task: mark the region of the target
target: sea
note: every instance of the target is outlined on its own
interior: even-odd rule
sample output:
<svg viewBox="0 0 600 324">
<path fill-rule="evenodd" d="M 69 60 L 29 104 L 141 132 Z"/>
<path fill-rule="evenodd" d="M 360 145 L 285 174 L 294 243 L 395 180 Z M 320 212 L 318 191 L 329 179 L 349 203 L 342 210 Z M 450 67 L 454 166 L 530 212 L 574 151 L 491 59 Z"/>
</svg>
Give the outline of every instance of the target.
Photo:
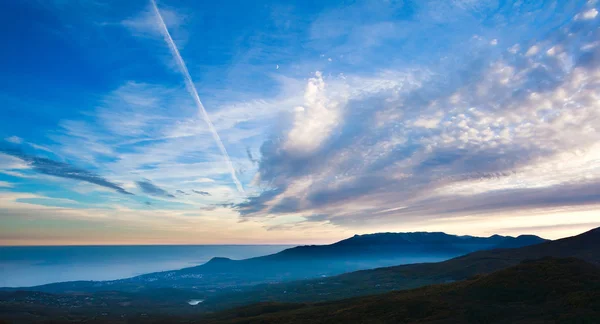
<svg viewBox="0 0 600 324">
<path fill-rule="evenodd" d="M 110 280 L 126 278 L 152 272 L 179 269 L 203 264 L 213 257 L 225 257 L 233 259 L 243 259 L 275 253 L 292 246 L 282 245 L 144 245 L 142 246 L 13 246 L 0 246 L 0 287 L 25 287 L 57 282 L 81 280 Z"/>
</svg>

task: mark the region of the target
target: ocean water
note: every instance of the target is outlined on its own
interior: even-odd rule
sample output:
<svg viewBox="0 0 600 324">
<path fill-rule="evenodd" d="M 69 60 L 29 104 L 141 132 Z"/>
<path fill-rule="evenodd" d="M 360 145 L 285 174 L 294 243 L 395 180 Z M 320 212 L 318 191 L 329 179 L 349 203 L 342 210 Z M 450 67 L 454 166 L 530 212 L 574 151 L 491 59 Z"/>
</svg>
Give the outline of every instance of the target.
<svg viewBox="0 0 600 324">
<path fill-rule="evenodd" d="M 111 280 L 125 278 L 151 272 L 179 269 L 205 263 L 213 257 L 227 257 L 233 259 L 241 259 L 265 255 L 278 252 L 292 246 L 280 245 L 161 245 L 159 246 L 47 246 L 25 247 L 0 247 L 0 287 L 23 287 L 57 282 L 79 280 Z"/>
</svg>

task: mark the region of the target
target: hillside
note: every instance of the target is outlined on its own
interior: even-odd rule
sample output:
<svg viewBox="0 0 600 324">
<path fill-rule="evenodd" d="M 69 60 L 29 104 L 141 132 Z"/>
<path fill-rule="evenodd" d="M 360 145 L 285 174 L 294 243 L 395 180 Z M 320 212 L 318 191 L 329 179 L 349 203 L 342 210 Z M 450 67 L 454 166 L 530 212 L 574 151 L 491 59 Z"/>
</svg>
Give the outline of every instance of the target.
<svg viewBox="0 0 600 324">
<path fill-rule="evenodd" d="M 330 245 L 321 245 L 301 246 L 285 250 L 275 254 L 242 260 L 233 260 L 226 258 L 214 258 L 202 265 L 178 270 L 153 273 L 120 280 L 91 282 L 85 281 L 59 283 L 27 288 L 29 290 L 57 293 L 72 292 L 88 292 L 114 290 L 135 292 L 146 289 L 169 288 L 207 290 L 237 289 L 263 283 L 271 283 L 336 275 L 347 272 L 393 265 L 423 262 L 432 262 L 444 260 L 475 251 L 507 246 L 522 246 L 546 241 L 536 236 L 526 235 L 515 237 L 509 237 L 496 235 L 489 237 L 460 236 L 438 233 L 418 232 L 414 233 L 381 233 L 355 236 Z"/>
<path fill-rule="evenodd" d="M 411 290 L 317 304 L 259 304 L 220 313 L 204 320 L 190 321 L 197 323 L 458 323 L 548 323 L 552 322 L 579 323 L 592 323 L 600 317 L 600 269 L 596 266 L 576 258 L 545 258 L 540 260 L 531 261 L 486 275 L 456 283 L 437 285 Z"/>
<path fill-rule="evenodd" d="M 0 307 L 0 318 L 7 313 L 18 323 L 23 319 L 27 322 L 64 323 L 82 322 L 93 323 L 193 323 L 201 324 L 278 323 L 487 323 L 595 323 L 600 315 L 600 269 L 597 265 L 574 258 L 545 258 L 528 261 L 485 275 L 481 275 L 453 283 L 431 285 L 414 289 L 319 303 L 260 303 L 202 316 L 194 313 L 191 307 L 154 312 L 150 309 L 135 305 L 125 317 L 115 315 L 115 311 L 122 312 L 123 306 L 115 305 L 103 308 L 99 305 L 94 311 L 59 314 L 54 308 L 44 309 L 29 308 L 15 315 L 15 309 Z M 154 300 L 155 306 L 160 306 L 163 302 Z M 45 297 L 41 294 L 37 298 Z"/>
</svg>

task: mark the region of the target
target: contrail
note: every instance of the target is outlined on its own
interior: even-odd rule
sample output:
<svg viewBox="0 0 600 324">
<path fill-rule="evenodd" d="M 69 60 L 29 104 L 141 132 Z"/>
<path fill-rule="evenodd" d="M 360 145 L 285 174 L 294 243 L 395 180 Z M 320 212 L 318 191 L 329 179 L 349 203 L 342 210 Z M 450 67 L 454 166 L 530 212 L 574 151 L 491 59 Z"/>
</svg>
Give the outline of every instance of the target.
<svg viewBox="0 0 600 324">
<path fill-rule="evenodd" d="M 244 190 L 242 185 L 238 179 L 234 168 L 226 149 L 223 144 L 221 139 L 209 117 L 201 101 L 190 74 L 184 61 L 170 34 L 162 16 L 158 8 L 155 0 L 150 0 L 151 3 L 157 18 L 158 23 L 164 38 L 183 75 L 185 80 L 186 88 L 192 97 L 198 109 L 201 113 L 214 139 L 222 154 L 229 169 L 232 179 L 236 186 L 238 191 L 243 193 Z"/>
</svg>

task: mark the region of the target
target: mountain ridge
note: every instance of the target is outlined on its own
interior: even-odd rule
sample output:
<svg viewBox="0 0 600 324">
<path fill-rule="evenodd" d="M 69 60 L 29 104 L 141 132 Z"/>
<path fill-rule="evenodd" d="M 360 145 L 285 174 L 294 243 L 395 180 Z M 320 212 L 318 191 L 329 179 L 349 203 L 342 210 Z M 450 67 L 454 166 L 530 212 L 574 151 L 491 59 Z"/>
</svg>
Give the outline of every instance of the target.
<svg viewBox="0 0 600 324">
<path fill-rule="evenodd" d="M 199 287 L 210 289 L 312 278 L 335 275 L 351 271 L 408 263 L 444 260 L 477 250 L 491 249 L 507 242 L 517 245 L 532 244 L 532 238 L 526 240 L 515 237 L 495 235 L 488 237 L 460 236 L 437 232 L 424 232 L 359 234 L 328 245 L 307 245 L 291 248 L 269 255 L 239 260 L 220 257 L 216 257 L 201 265 L 175 270 L 144 274 L 135 277 L 109 281 L 88 281 L 64 282 L 26 288 L 30 290 L 53 292 L 114 290 L 133 291 L 146 288 L 184 288 Z M 532 235 L 534 241 L 547 241 Z"/>
<path fill-rule="evenodd" d="M 289 314 L 280 313 L 273 320 L 269 314 L 286 310 L 303 312 L 308 308 L 323 305 L 338 305 L 342 313 L 357 306 L 358 314 L 347 313 L 348 317 L 362 314 L 366 311 L 360 304 L 343 306 L 350 296 L 354 301 L 363 298 L 376 300 L 367 310 L 381 303 L 389 303 L 384 312 L 373 315 L 373 323 L 384 322 L 380 316 L 393 313 L 400 320 L 391 322 L 419 322 L 422 318 L 405 317 L 416 315 L 409 310 L 396 314 L 393 309 L 404 306 L 403 301 L 419 310 L 420 305 L 427 305 L 427 299 L 412 299 L 422 294 L 409 293 L 409 299 L 387 301 L 379 297 L 401 294 L 408 290 L 422 292 L 435 291 L 444 293 L 448 289 L 438 287 L 454 287 L 473 282 L 486 283 L 484 279 L 491 273 L 514 267 L 538 262 L 540 258 L 551 259 L 563 258 L 578 259 L 575 263 L 586 262 L 597 268 L 600 263 L 600 230 L 596 229 L 575 236 L 519 248 L 504 248 L 472 253 L 441 262 L 412 264 L 357 271 L 336 276 L 291 282 L 267 283 L 251 286 L 235 286 L 208 295 L 205 291 L 164 288 L 151 288 L 132 292 L 114 291 L 101 291 L 88 293 L 73 293 L 41 295 L 33 291 L 17 293 L 9 292 L 0 293 L 0 300 L 8 301 L 4 308 L 7 313 L 19 319 L 25 313 L 49 311 L 48 318 L 68 317 L 73 315 L 70 304 L 86 305 L 82 310 L 84 317 L 97 316 L 109 308 L 118 312 L 112 319 L 121 319 L 120 315 L 135 316 L 143 322 L 158 322 L 162 319 L 196 323 L 214 323 L 238 323 L 234 318 L 210 318 L 211 314 L 222 311 L 226 314 L 238 316 L 243 323 L 277 323 L 280 315 L 287 319 Z M 507 303 L 480 305 L 473 300 L 467 310 L 468 317 L 458 317 L 466 322 L 489 323 L 507 313 L 526 311 L 530 308 L 508 308 L 497 312 L 493 310 L 505 307 Z M 507 291 L 512 294 L 519 285 L 527 284 L 544 277 L 538 272 L 524 279 L 498 281 L 512 284 L 513 288 L 502 290 L 502 286 L 493 281 L 476 293 L 490 301 L 490 296 L 484 292 L 499 289 L 494 295 Z M 575 294 L 566 299 L 555 295 L 557 302 L 578 303 L 588 295 Z M 539 317 L 548 311 L 561 310 L 554 305 L 545 305 L 531 316 Z M 577 273 L 570 270 L 561 271 L 566 275 L 573 273 L 567 286 L 555 287 L 572 287 L 571 283 L 577 283 Z M 30 298 L 42 299 L 43 305 L 29 305 Z M 545 296 L 547 292 L 538 289 L 532 298 L 536 302 L 536 296 Z M 187 302 L 192 299 L 203 301 L 190 308 Z M 55 303 L 67 300 L 67 304 L 57 309 Z M 314 313 L 306 315 L 319 324 L 320 317 L 315 318 Z M 214 261 L 227 263 L 236 261 L 222 258 Z M 139 318 L 139 311 L 148 313 L 148 318 Z M 444 299 L 453 297 L 446 295 L 435 307 L 443 306 Z M 132 308 L 121 308 L 124 302 L 136 306 Z M 352 322 L 350 318 L 342 316 L 340 322 Z M 454 319 L 442 323 L 463 323 Z M 200 312 L 210 317 L 197 318 Z M 433 313 L 438 308 L 426 308 Z M 322 308 L 326 313 L 332 309 Z M 580 267 L 576 265 L 574 269 L 586 269 Z M 87 297 L 95 299 L 91 303 Z"/>
<path fill-rule="evenodd" d="M 525 244 L 531 244 L 531 240 L 540 243 L 548 240 L 535 235 L 527 234 L 515 237 L 511 236 L 504 236 L 496 234 L 488 237 L 481 237 L 466 235 L 455 235 L 442 232 L 385 232 L 379 233 L 356 235 L 346 239 L 326 245 L 301 245 L 294 247 L 266 256 L 261 256 L 243 260 L 232 260 L 235 261 L 242 261 L 267 258 L 274 259 L 285 256 L 306 252 L 314 252 L 318 250 L 330 252 L 331 249 L 339 249 L 333 252 L 340 252 L 339 248 L 352 247 L 358 247 L 363 249 L 368 246 L 374 246 L 379 247 L 387 245 L 388 246 L 398 247 L 400 243 L 407 244 L 446 244 L 450 243 L 459 244 L 471 240 L 471 244 L 487 244 L 486 248 L 495 248 L 500 245 L 510 242 L 518 246 Z M 414 240 L 414 238 L 428 238 L 428 240 Z M 200 265 L 190 268 L 196 268 L 204 266 Z M 358 252 L 353 249 L 352 253 Z M 310 257 L 320 256 L 317 254 Z M 217 259 L 220 257 L 216 257 L 212 259 Z M 523 241 L 528 240 L 528 242 Z"/>
<path fill-rule="evenodd" d="M 492 272 L 516 265 L 523 261 L 537 259 L 549 256 L 554 257 L 575 257 L 590 263 L 600 265 L 600 228 L 574 236 L 518 248 L 505 248 L 490 250 L 478 251 L 441 262 L 409 264 L 355 271 L 326 278 L 256 286 L 242 293 L 232 293 L 223 295 L 207 301 L 205 306 L 220 308 L 224 305 L 244 305 L 252 301 L 301 302 L 312 301 L 325 301 L 369 294 L 383 293 L 393 290 L 411 289 L 432 284 L 438 284 L 466 279 L 478 275 Z"/>
</svg>

